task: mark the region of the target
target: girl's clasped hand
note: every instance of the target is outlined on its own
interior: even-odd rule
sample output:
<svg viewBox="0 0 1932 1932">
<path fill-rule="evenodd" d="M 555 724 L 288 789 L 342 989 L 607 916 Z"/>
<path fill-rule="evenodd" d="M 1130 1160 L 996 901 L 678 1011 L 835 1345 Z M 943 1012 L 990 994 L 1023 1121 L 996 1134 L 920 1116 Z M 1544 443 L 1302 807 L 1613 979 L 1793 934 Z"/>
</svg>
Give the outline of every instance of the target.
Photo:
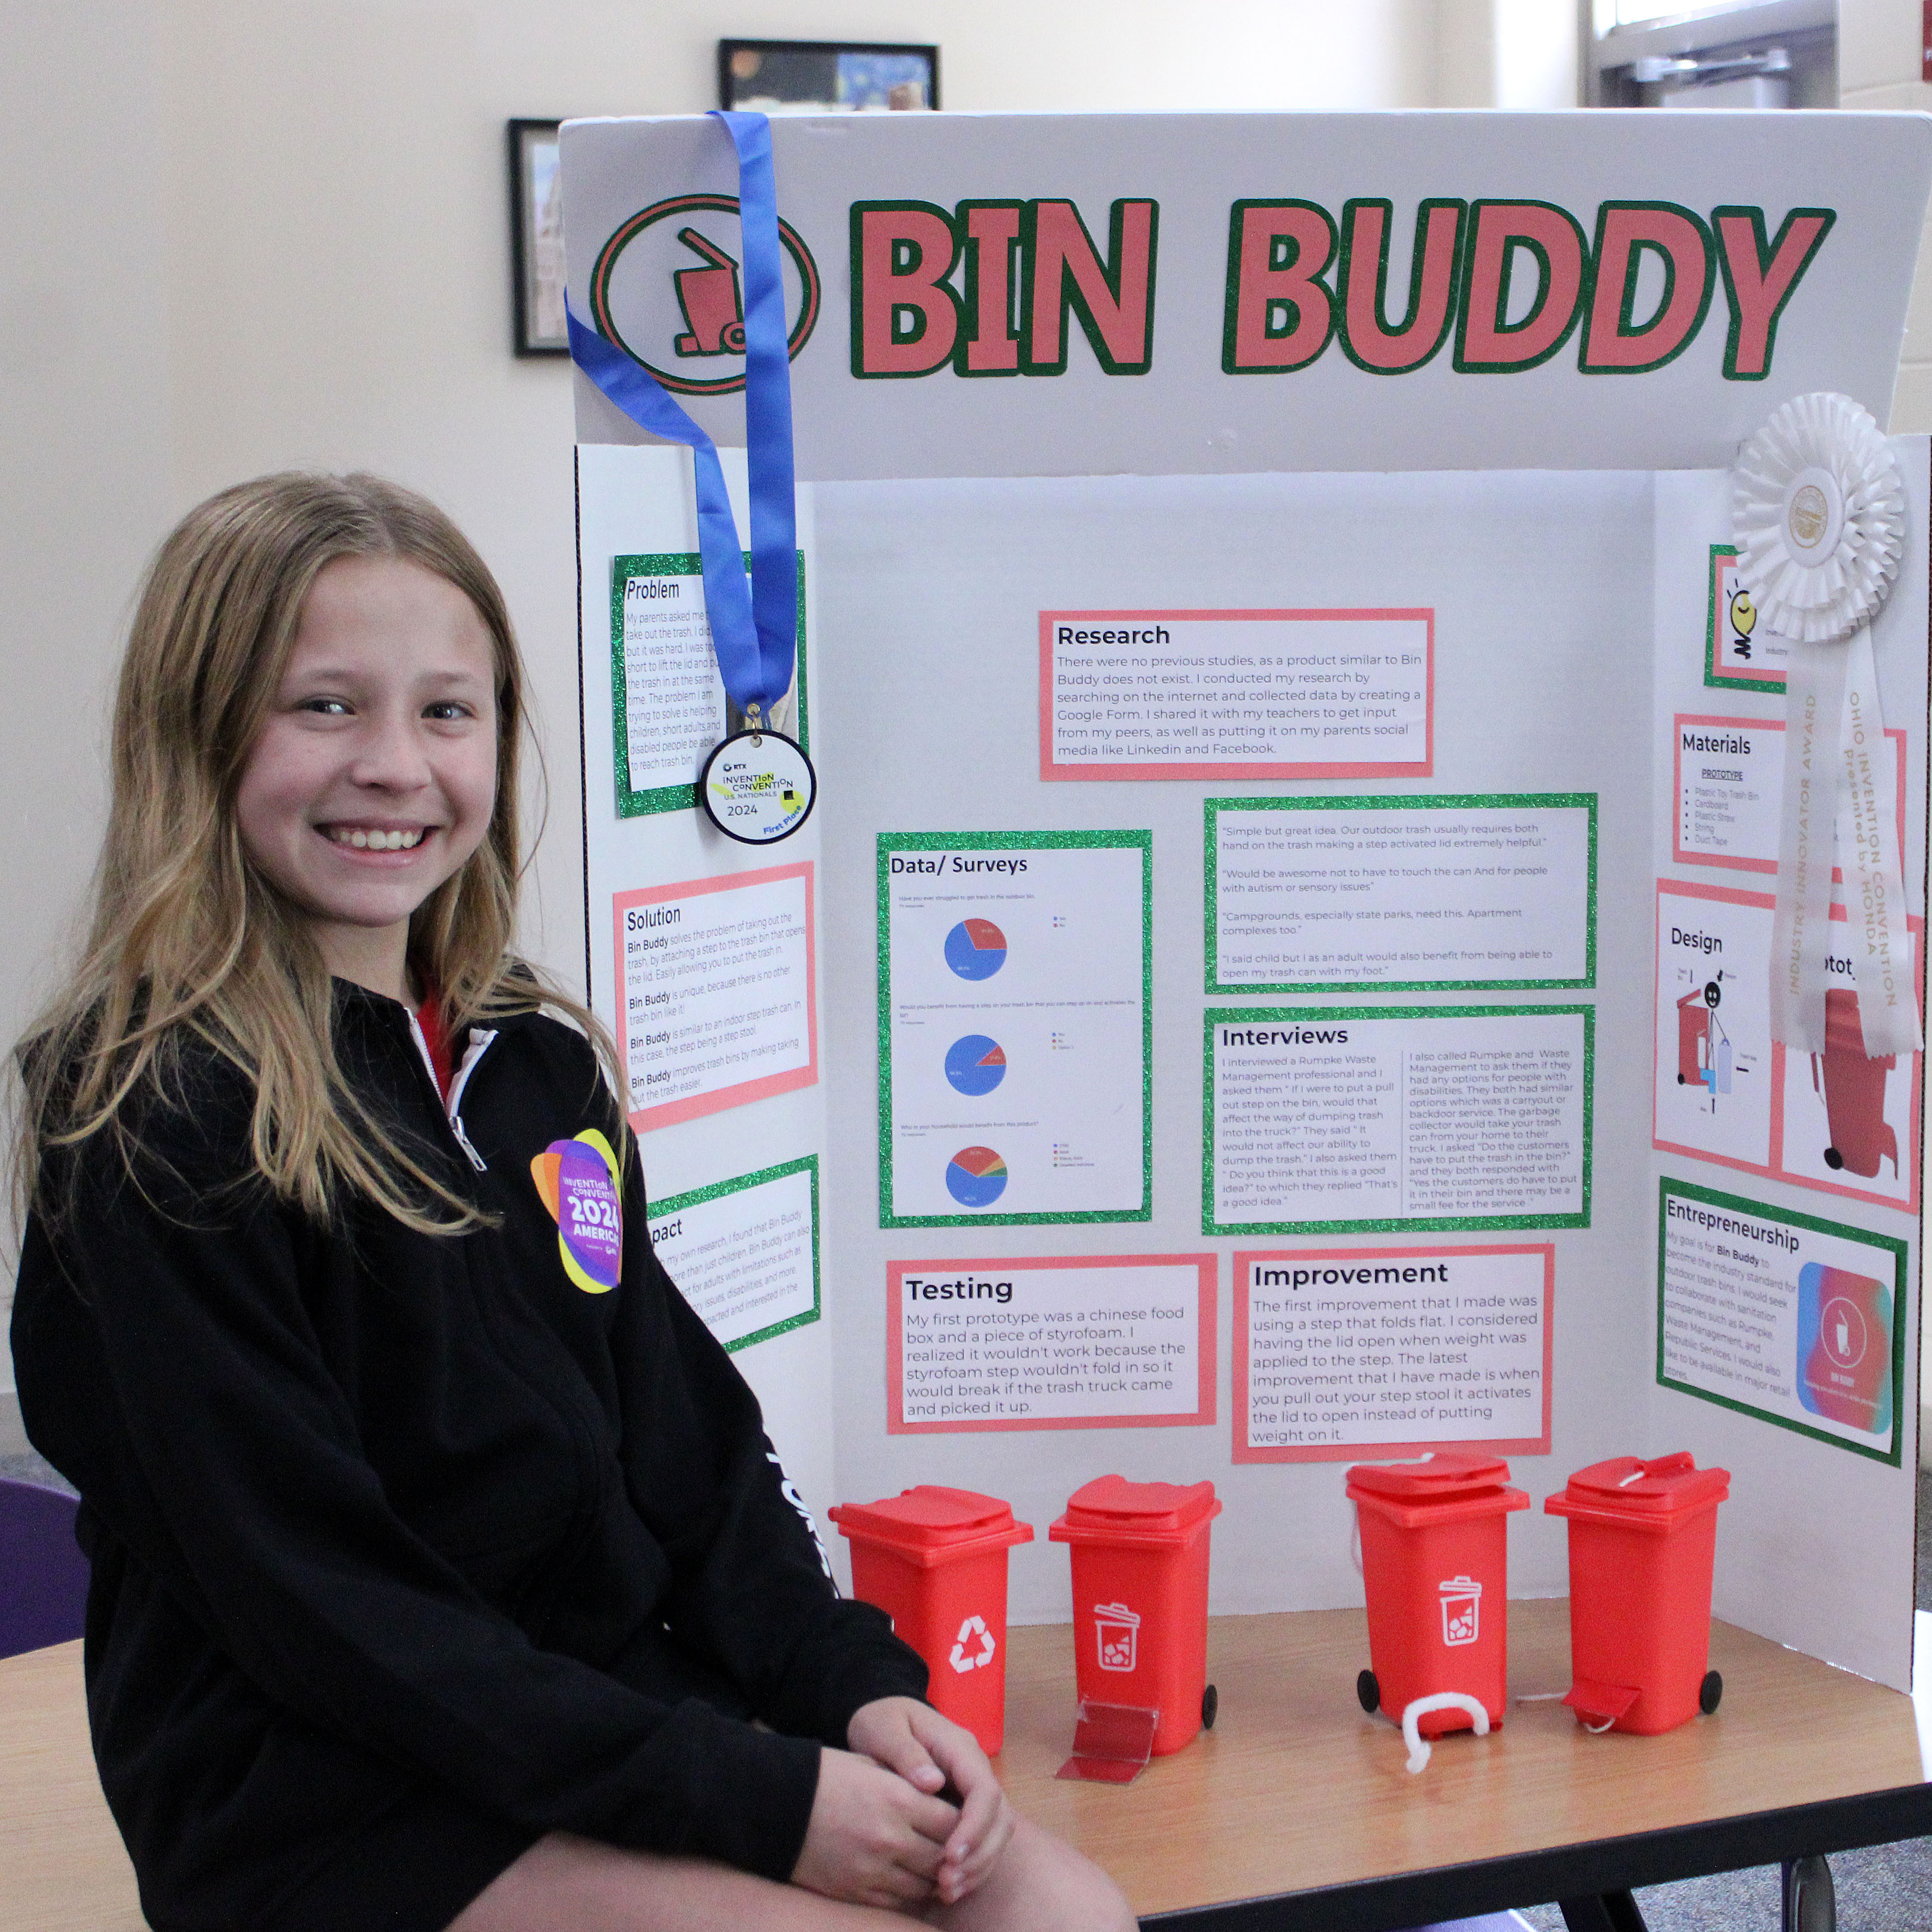
<svg viewBox="0 0 1932 1932">
<path fill-rule="evenodd" d="M 818 1795 L 794 1880 L 826 1896 L 901 1910 L 929 1901 L 955 1905 L 977 1889 L 996 1865 L 1012 1833 L 1012 1814 L 989 1763 L 970 1733 L 914 1699 L 893 1696 L 867 1705 L 854 1714 L 848 1729 L 850 1752 L 828 1751 L 821 1758 Z M 956 1804 L 939 1796 L 949 1790 L 958 1796 Z"/>
</svg>

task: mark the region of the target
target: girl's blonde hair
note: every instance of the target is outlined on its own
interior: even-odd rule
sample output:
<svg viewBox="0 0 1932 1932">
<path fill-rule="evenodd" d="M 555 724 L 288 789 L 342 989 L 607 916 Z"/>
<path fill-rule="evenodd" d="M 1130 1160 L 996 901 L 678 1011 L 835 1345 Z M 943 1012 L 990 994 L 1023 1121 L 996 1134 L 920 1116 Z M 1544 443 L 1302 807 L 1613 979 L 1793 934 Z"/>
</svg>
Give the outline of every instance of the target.
<svg viewBox="0 0 1932 1932">
<path fill-rule="evenodd" d="M 208 1052 L 238 1069 L 254 1088 L 253 1163 L 278 1197 L 326 1223 L 347 1190 L 423 1232 L 459 1233 L 480 1218 L 358 1095 L 344 1076 L 332 1045 L 331 980 L 305 922 L 247 856 L 234 810 L 238 784 L 281 681 L 310 589 L 327 565 L 344 557 L 400 559 L 430 571 L 466 595 L 493 640 L 499 737 L 496 806 L 478 850 L 412 916 L 410 964 L 438 992 L 446 1025 L 550 1006 L 589 1034 L 608 1074 L 614 1060 L 608 1034 L 584 1006 L 538 980 L 510 956 L 520 872 L 519 763 L 526 720 L 522 664 L 501 591 L 481 557 L 447 516 L 421 496 L 373 476 L 284 472 L 224 490 L 190 513 L 160 548 L 142 584 L 118 684 L 112 738 L 112 802 L 84 952 L 62 992 L 29 1030 L 21 1058 L 27 1100 L 16 1178 L 21 1204 L 57 1211 L 46 1196 L 46 1156 L 106 1132 L 134 1172 L 144 1100 L 180 1099 L 183 1049 Z"/>
</svg>

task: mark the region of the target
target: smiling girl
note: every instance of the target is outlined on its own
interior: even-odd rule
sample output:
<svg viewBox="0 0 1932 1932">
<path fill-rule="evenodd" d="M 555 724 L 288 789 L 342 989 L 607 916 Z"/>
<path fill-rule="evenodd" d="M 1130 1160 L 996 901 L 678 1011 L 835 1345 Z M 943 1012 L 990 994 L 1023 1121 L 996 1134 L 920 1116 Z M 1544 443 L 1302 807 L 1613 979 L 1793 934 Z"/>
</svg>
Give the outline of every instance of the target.
<svg viewBox="0 0 1932 1932">
<path fill-rule="evenodd" d="M 80 1534 L 93 1564 L 86 1662 L 96 1758 L 155 1931 L 656 1932 L 738 1924 L 856 1932 L 899 1911 L 969 1932 L 1118 1932 L 1132 1922 L 1103 1874 L 1012 1814 L 972 1738 L 920 1702 L 926 1673 L 874 1610 L 840 1599 L 740 1376 L 658 1266 L 646 1234 L 642 1179 L 595 1019 L 513 958 L 523 675 L 500 590 L 460 533 L 422 499 L 370 478 L 278 476 L 227 490 L 190 514 L 158 553 L 136 609 L 116 704 L 112 811 L 83 957 L 23 1048 L 25 1237 L 12 1342 L 29 1434 L 82 1495 Z"/>
</svg>

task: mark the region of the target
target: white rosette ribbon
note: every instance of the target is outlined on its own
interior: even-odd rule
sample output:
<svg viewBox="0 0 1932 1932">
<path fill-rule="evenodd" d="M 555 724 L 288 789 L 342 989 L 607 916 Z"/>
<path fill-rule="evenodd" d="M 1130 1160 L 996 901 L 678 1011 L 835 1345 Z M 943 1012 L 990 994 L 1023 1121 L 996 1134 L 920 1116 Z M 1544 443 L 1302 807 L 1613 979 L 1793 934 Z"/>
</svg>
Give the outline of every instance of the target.
<svg viewBox="0 0 1932 1932">
<path fill-rule="evenodd" d="M 1888 442 L 1868 412 L 1842 394 L 1814 393 L 1786 402 L 1742 448 L 1732 476 L 1732 514 L 1738 579 L 1750 592 L 1763 623 L 1786 640 L 1814 645 L 1842 642 L 1873 617 L 1885 602 L 1903 556 L 1905 505 L 1902 477 Z"/>
<path fill-rule="evenodd" d="M 1869 412 L 1843 394 L 1815 392 L 1785 403 L 1743 448 L 1732 476 L 1738 581 L 1756 603 L 1762 627 L 1787 640 L 1786 717 L 1778 884 L 1770 992 L 1773 1037 L 1799 1052 L 1826 1053 L 1832 959 L 1850 949 L 1862 1051 L 1870 1058 L 1912 1052 L 1922 1044 L 1896 820 L 1898 771 L 1885 737 L 1869 625 L 1889 595 L 1903 556 L 1906 516 L 1903 478 L 1890 445 Z M 1843 870 L 1848 923 L 1834 950 L 1829 921 L 1834 862 Z M 1846 1052 L 1851 1033 L 1841 1016 L 1829 1047 Z"/>
</svg>

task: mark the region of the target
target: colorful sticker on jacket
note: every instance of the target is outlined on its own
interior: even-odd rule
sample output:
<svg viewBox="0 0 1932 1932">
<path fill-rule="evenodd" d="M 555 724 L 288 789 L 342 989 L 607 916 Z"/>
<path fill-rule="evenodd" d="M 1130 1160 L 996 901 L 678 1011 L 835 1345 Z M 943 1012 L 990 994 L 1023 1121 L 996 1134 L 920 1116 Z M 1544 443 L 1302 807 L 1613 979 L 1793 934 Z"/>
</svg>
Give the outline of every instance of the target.
<svg viewBox="0 0 1932 1932">
<path fill-rule="evenodd" d="M 620 1175 L 618 1161 L 605 1136 L 591 1128 L 569 1139 L 554 1141 L 530 1163 L 538 1192 L 558 1226 L 560 1255 L 566 1274 L 578 1288 L 593 1294 L 607 1292 L 617 1286 L 620 1274 L 622 1245 Z"/>
</svg>

